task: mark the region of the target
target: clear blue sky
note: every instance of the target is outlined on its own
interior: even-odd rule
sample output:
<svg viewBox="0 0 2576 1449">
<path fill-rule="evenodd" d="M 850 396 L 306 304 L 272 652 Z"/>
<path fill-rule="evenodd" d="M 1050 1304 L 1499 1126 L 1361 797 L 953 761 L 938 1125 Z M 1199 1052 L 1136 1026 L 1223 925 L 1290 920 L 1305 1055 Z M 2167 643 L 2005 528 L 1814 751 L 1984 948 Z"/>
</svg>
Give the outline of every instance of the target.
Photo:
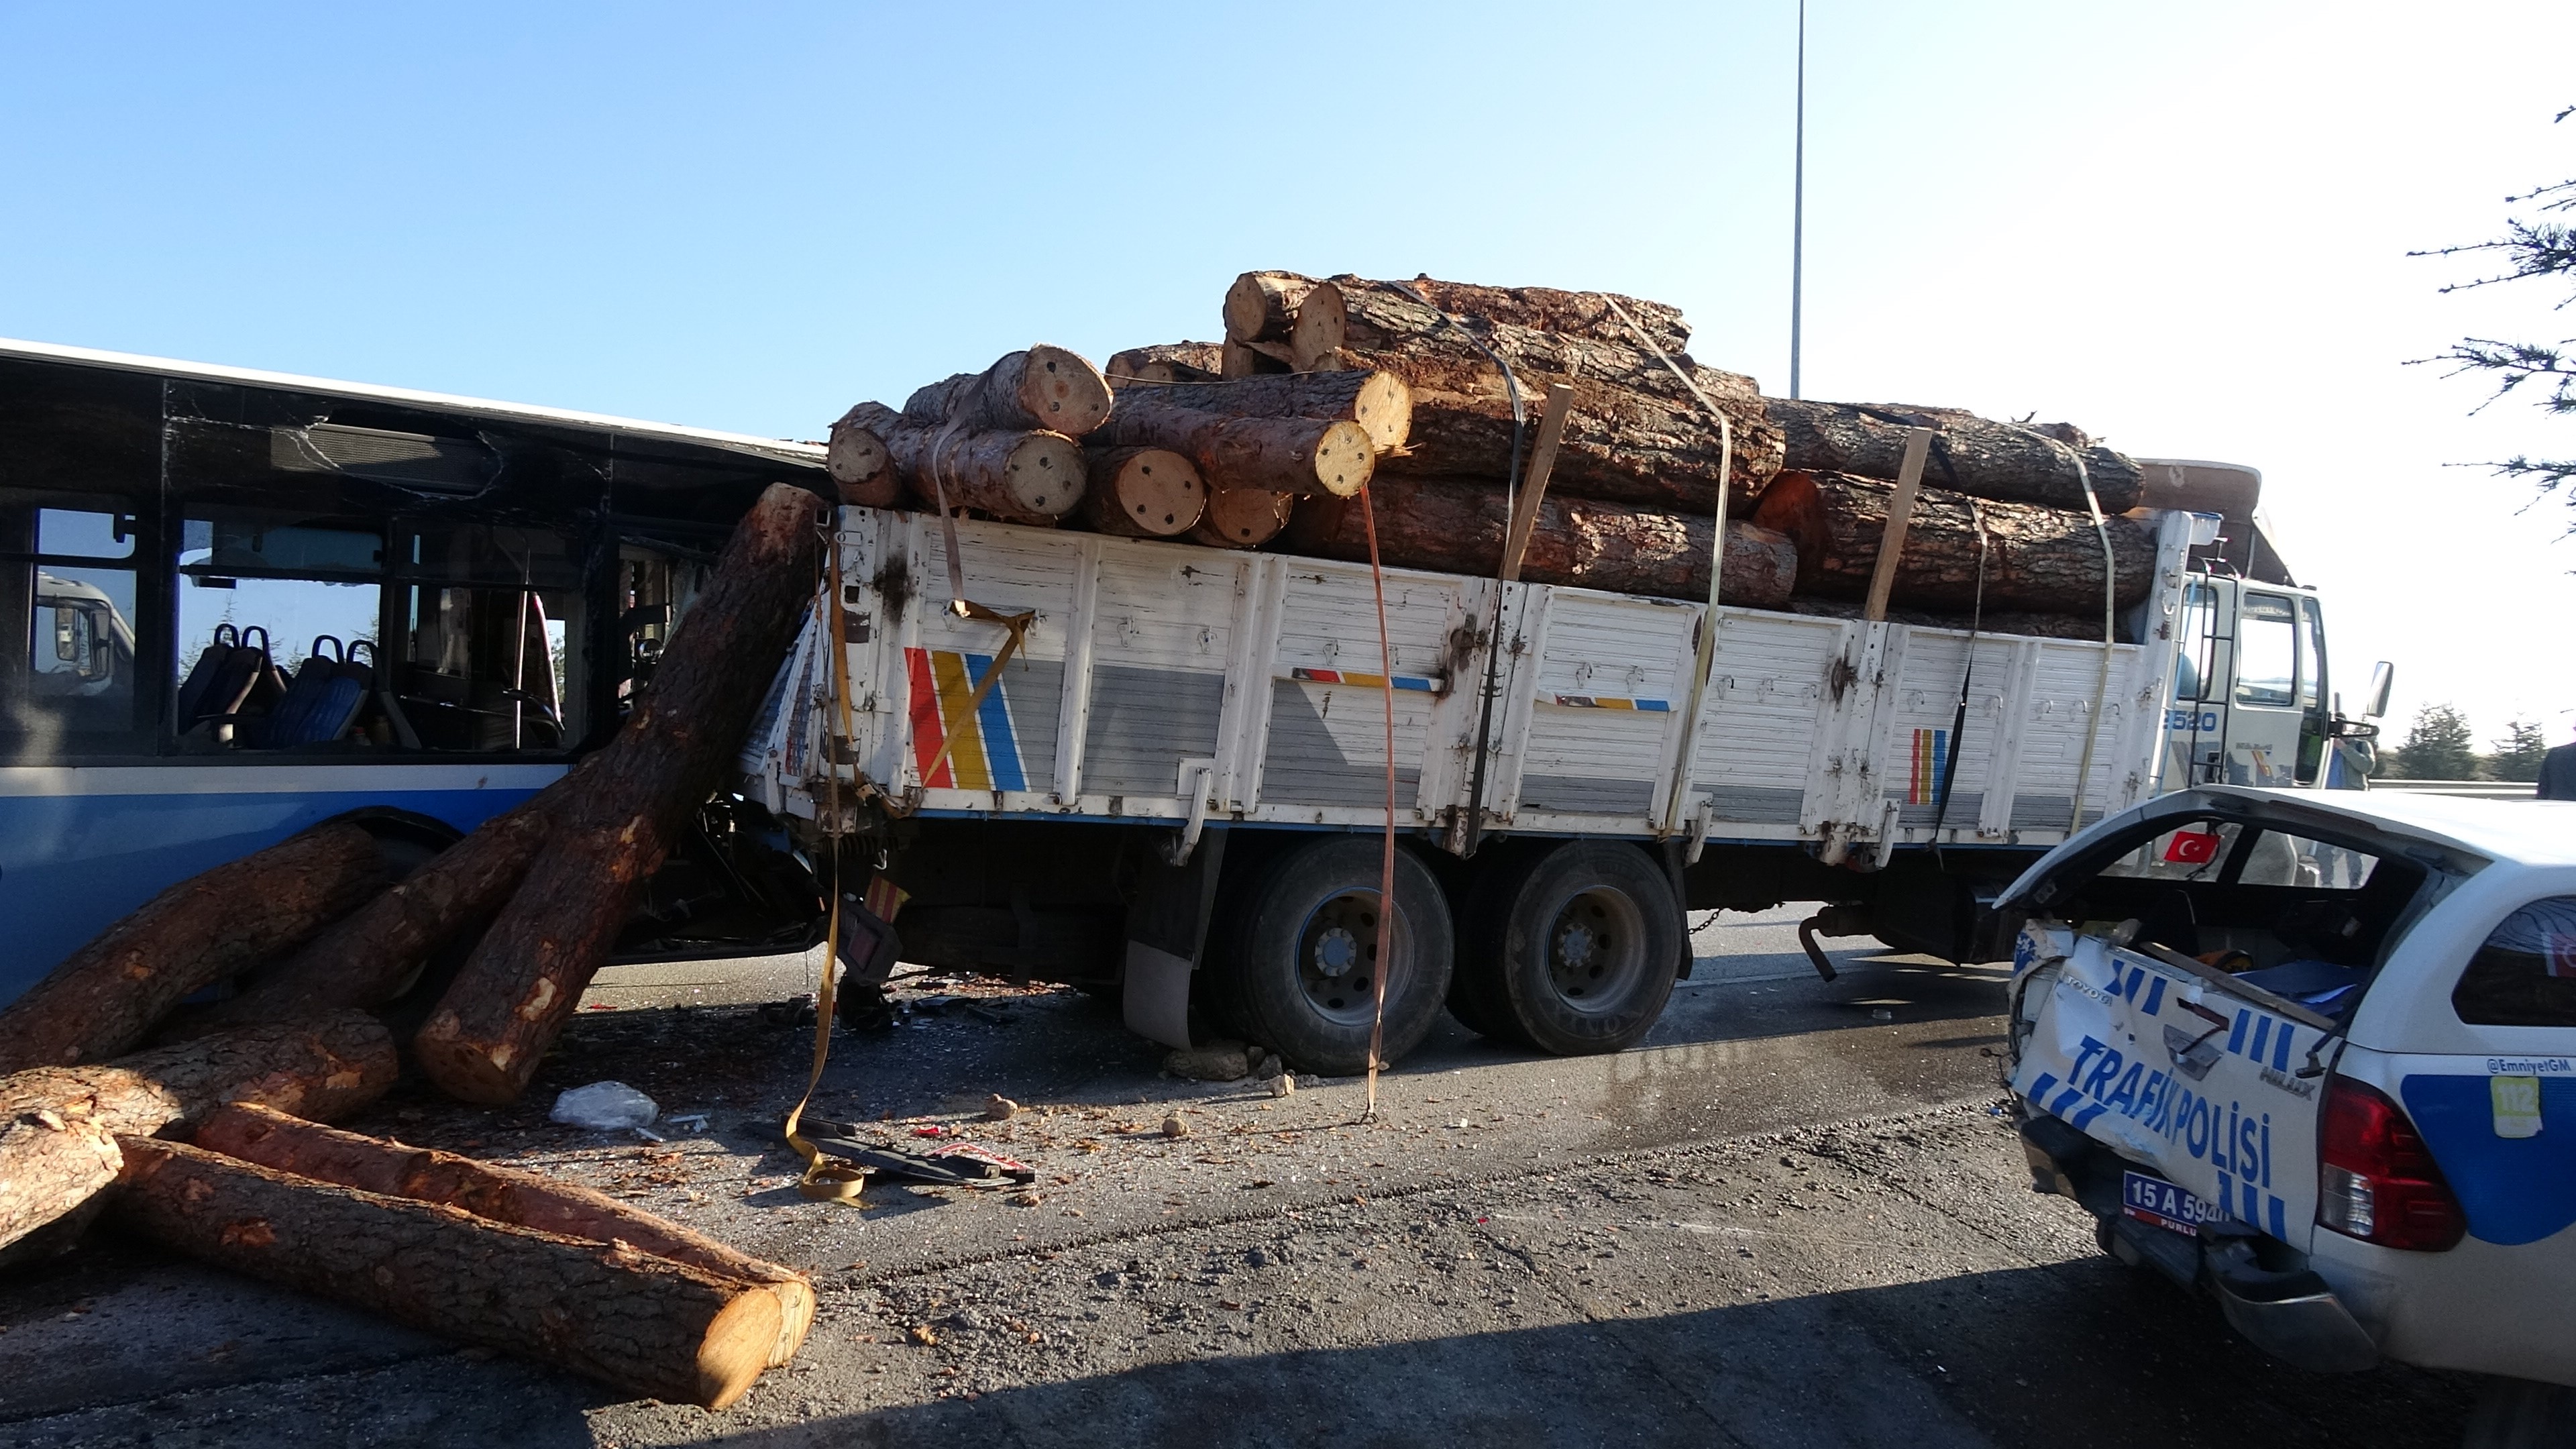
<svg viewBox="0 0 2576 1449">
<path fill-rule="evenodd" d="M 0 334 L 814 438 L 843 409 L 1045 339 L 1090 352 L 1214 333 L 1225 282 L 1252 266 L 1615 288 L 1684 305 L 1698 358 L 1786 387 L 1792 0 L 1700 5 L 926 6 L 99 6 L 0 3 Z M 2494 232 L 2505 193 L 2576 173 L 2576 124 L 2548 124 L 2575 97 L 2576 11 L 2564 5 L 1916 4 L 1816 0 L 1811 16 L 1806 393 L 2072 419 L 2134 453 L 2254 463 L 2295 569 L 2324 587 L 2346 666 L 2394 658 L 2401 704 L 2456 699 L 2489 735 L 2512 713 L 2576 722 L 2576 544 L 2553 543 L 2565 516 L 2458 462 L 2576 444 L 2518 403 L 2469 419 L 2477 388 L 2402 364 L 2465 332 L 2554 336 L 2549 293 L 2437 298 L 2450 269 L 2403 252 Z"/>
</svg>

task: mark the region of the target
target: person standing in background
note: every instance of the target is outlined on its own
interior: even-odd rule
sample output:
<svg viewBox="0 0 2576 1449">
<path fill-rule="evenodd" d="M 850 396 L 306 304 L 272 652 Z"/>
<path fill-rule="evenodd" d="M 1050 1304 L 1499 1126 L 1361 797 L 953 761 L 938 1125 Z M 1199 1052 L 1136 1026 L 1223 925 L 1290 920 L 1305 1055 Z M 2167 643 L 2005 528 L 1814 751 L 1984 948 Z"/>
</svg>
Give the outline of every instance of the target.
<svg viewBox="0 0 2576 1449">
<path fill-rule="evenodd" d="M 2537 798 L 2547 800 L 2576 800 L 2576 742 L 2568 742 L 2548 750 L 2543 757 L 2535 793 Z"/>
</svg>

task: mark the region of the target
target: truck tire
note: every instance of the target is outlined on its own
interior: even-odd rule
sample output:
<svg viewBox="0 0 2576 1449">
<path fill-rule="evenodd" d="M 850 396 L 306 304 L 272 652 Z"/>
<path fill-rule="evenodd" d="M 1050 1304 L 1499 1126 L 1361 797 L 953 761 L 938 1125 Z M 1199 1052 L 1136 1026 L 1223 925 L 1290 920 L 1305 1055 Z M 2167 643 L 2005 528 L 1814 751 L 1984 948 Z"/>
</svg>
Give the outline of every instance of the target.
<svg viewBox="0 0 2576 1449">
<path fill-rule="evenodd" d="M 1491 881 L 1493 908 L 1472 921 L 1456 994 L 1465 1006 L 1459 1018 L 1481 1029 L 1558 1056 L 1620 1051 L 1642 1040 L 1662 1014 L 1678 973 L 1682 937 L 1679 911 L 1664 872 L 1642 850 L 1623 842 L 1577 841 L 1505 866 Z"/>
<path fill-rule="evenodd" d="M 1353 1075 L 1366 1071 L 1377 985 L 1371 974 L 1382 846 L 1376 836 L 1349 835 L 1324 838 L 1297 846 L 1261 862 L 1234 912 L 1230 941 L 1219 966 L 1228 976 L 1222 996 L 1246 1037 L 1270 1046 L 1296 1066 L 1325 1075 Z M 1383 1062 L 1391 1064 L 1420 1042 L 1440 1013 L 1452 975 L 1453 927 L 1444 897 L 1431 873 L 1407 851 L 1396 856 L 1397 960 L 1388 978 L 1381 1046 Z"/>
</svg>

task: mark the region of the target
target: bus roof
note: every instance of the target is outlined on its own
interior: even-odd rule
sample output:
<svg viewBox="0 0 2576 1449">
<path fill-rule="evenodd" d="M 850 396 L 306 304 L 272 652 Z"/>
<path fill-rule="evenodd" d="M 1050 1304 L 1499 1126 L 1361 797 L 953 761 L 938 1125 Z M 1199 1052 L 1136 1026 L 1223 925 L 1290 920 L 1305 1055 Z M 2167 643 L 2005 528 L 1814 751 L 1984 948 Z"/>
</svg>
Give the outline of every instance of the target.
<svg viewBox="0 0 2576 1449">
<path fill-rule="evenodd" d="M 820 469 L 826 452 L 822 445 L 576 411 L 251 369 L 191 362 L 64 345 L 0 338 L 0 357 L 59 363 L 390 403 L 494 420 L 597 430 L 639 437 L 714 446 L 767 460 Z"/>
</svg>

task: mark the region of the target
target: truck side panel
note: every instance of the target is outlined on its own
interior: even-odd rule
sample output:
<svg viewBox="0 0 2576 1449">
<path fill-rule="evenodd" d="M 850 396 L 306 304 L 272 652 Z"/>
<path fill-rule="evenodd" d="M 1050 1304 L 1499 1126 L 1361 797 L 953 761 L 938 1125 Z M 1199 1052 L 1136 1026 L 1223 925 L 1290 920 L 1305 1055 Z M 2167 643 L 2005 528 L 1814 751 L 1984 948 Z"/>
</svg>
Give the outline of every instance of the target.
<svg viewBox="0 0 2576 1449">
<path fill-rule="evenodd" d="M 952 613 L 941 525 L 930 515 L 847 509 L 842 531 L 854 738 L 840 744 L 824 643 L 812 628 L 785 667 L 774 710 L 742 759 L 754 791 L 794 815 L 818 813 L 827 758 L 911 812 L 1139 821 L 1214 817 L 1249 824 L 1361 829 L 1382 820 L 1387 761 L 1376 604 L 1368 569 L 1353 564 L 959 521 L 965 594 L 992 611 L 1031 613 L 1022 645 L 982 700 L 974 696 L 1008 635 L 1001 625 Z M 1383 575 L 1393 674 L 1399 824 L 1439 829 L 1469 809 L 1480 727 L 1491 747 L 1481 798 L 1488 830 L 1645 838 L 1674 825 L 1704 839 L 1817 845 L 1830 861 L 1926 841 L 1971 644 L 1965 632 L 1721 608 L 1711 677 L 1692 719 L 1692 667 L 1706 608 L 1682 602 L 1392 569 Z M 1956 845 L 2047 845 L 2063 838 L 2087 731 L 2095 737 L 2086 818 L 2142 798 L 2152 780 L 2189 524 L 2179 514 L 2167 528 L 2159 590 L 2130 618 L 2139 646 L 2102 644 L 1988 635 L 1975 640 L 1967 723 L 1943 839 Z M 1491 722 L 1482 720 L 1488 651 L 1499 634 Z"/>
</svg>

